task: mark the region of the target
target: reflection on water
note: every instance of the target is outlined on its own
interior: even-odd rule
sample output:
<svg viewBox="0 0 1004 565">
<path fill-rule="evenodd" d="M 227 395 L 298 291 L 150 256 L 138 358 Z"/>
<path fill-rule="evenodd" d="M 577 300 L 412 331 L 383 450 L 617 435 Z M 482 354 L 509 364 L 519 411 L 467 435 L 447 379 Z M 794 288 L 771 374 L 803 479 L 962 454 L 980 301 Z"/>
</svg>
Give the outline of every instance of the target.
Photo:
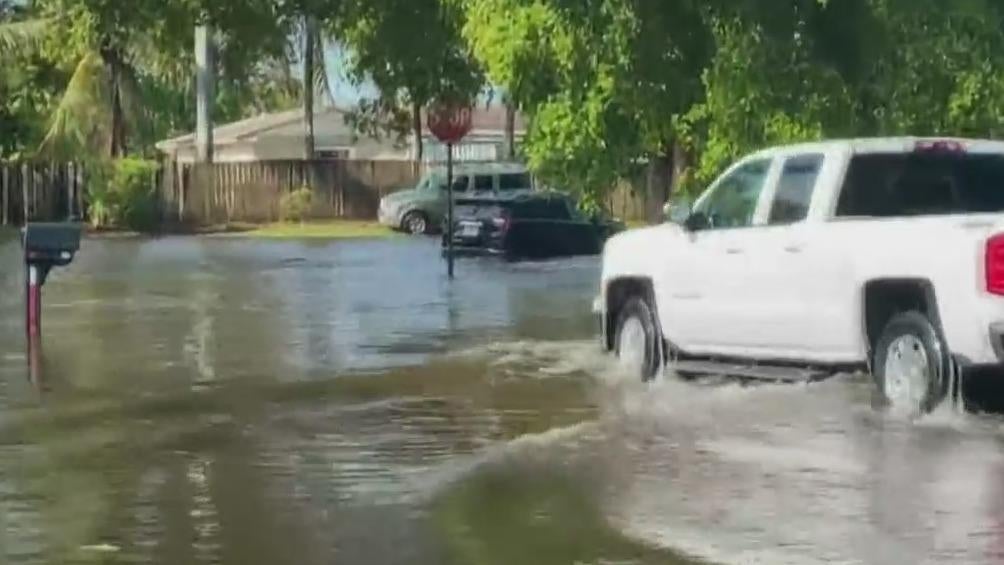
<svg viewBox="0 0 1004 565">
<path fill-rule="evenodd" d="M 598 274 L 595 259 L 519 265 L 463 260 L 453 285 L 444 278 L 435 240 L 267 243 L 226 239 L 171 238 L 154 241 L 87 241 L 77 263 L 53 275 L 45 294 L 45 393 L 26 380 L 16 243 L 0 244 L 0 563 L 428 563 L 686 563 L 682 555 L 725 563 L 1004 563 L 1004 436 L 999 418 L 940 414 L 914 426 L 872 411 L 869 384 L 850 376 L 811 386 L 692 385 L 669 381 L 652 387 L 607 385 L 613 367 L 595 347 L 589 307 Z"/>
</svg>

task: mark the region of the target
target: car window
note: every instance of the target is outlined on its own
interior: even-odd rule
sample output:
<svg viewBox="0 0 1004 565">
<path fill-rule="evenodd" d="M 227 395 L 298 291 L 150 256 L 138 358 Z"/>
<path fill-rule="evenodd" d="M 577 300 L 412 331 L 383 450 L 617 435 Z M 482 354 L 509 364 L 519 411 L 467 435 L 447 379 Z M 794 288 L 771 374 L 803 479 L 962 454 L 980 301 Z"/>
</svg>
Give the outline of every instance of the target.
<svg viewBox="0 0 1004 565">
<path fill-rule="evenodd" d="M 453 192 L 465 192 L 468 190 L 469 182 L 469 178 L 464 175 L 454 177 L 453 182 Z"/>
<path fill-rule="evenodd" d="M 799 222 L 805 219 L 808 215 L 813 194 L 824 159 L 824 155 L 818 154 L 791 156 L 785 162 L 773 201 L 769 218 L 769 225 L 781 225 Z"/>
<path fill-rule="evenodd" d="M 719 183 L 708 196 L 703 199 L 694 211 L 705 214 L 709 220 L 711 229 L 720 229 L 746 227 L 752 225 L 754 214 L 769 171 L 771 159 L 748 162 L 732 172 Z"/>
<path fill-rule="evenodd" d="M 474 191 L 491 191 L 494 189 L 493 176 L 489 175 L 478 175 L 473 178 L 475 182 L 474 187 Z"/>
<path fill-rule="evenodd" d="M 963 152 L 919 152 L 915 153 L 882 153 L 858 155 L 852 158 L 837 206 L 836 215 L 844 217 L 883 217 L 970 213 L 1004 212 L 1004 154 L 971 154 Z"/>
<path fill-rule="evenodd" d="M 524 174 L 502 174 L 499 178 L 499 191 L 509 191 L 531 189 L 531 180 L 528 174 L 522 173 Z"/>
<path fill-rule="evenodd" d="M 513 208 L 513 217 L 519 219 L 538 219 L 561 220 L 571 220 L 571 215 L 570 210 L 567 202 L 561 199 L 534 199 L 517 203 Z"/>
</svg>

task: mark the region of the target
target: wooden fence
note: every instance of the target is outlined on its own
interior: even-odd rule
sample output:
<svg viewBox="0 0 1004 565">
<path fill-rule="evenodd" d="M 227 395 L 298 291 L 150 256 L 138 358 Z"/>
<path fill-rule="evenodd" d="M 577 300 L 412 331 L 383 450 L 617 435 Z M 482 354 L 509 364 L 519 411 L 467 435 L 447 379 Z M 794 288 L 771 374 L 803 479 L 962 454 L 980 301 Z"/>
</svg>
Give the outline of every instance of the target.
<svg viewBox="0 0 1004 565">
<path fill-rule="evenodd" d="M 26 220 L 35 221 L 51 221 L 82 218 L 84 214 L 85 200 L 84 195 L 85 167 L 79 163 L 19 162 L 21 163 L 0 163 L 0 225 L 22 225 Z"/>
<path fill-rule="evenodd" d="M 311 216 L 315 218 L 375 219 L 381 197 L 393 191 L 414 186 L 420 174 L 419 166 L 410 161 L 317 160 L 313 161 L 272 161 L 202 165 L 166 163 L 160 193 L 162 210 L 166 220 L 199 225 L 233 222 L 266 222 L 279 220 L 279 203 L 283 195 L 303 186 L 311 187 L 314 195 Z"/>
<path fill-rule="evenodd" d="M 275 221 L 279 219 L 279 203 L 282 196 L 302 186 L 310 186 L 314 192 L 312 217 L 319 218 L 375 219 L 380 198 L 393 191 L 413 186 L 421 173 L 420 166 L 410 161 L 317 160 L 313 161 L 274 161 L 204 165 L 165 163 L 160 175 L 158 198 L 163 219 L 168 223 L 203 225 L 236 222 L 253 223 Z M 0 225 L 22 225 L 26 218 L 34 221 L 52 221 L 87 218 L 87 169 L 82 163 L 23 162 L 0 164 Z M 625 181 L 612 192 L 607 203 L 614 215 L 627 220 L 644 218 L 645 192 Z"/>
</svg>

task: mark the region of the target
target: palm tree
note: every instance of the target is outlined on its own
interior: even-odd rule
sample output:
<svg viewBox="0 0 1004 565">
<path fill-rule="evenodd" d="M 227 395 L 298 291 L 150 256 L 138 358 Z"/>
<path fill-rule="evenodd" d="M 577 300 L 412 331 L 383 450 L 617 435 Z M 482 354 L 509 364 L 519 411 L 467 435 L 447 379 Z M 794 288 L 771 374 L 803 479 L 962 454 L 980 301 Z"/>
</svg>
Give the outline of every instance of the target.
<svg viewBox="0 0 1004 565">
<path fill-rule="evenodd" d="M 127 141 L 131 133 L 138 134 L 145 123 L 144 116 L 148 113 L 141 102 L 138 59 L 150 52 L 147 45 L 137 45 L 125 47 L 105 38 L 94 47 L 85 50 L 76 63 L 66 88 L 51 118 L 48 129 L 39 149 L 40 154 L 55 157 L 64 157 L 81 152 L 116 157 L 124 155 L 128 148 Z M 48 18 L 35 18 L 20 21 L 0 23 L 0 62 L 8 54 L 16 51 L 27 52 L 39 50 L 49 34 L 53 33 L 57 22 Z M 137 132 L 129 132 L 126 121 L 136 124 Z"/>
<path fill-rule="evenodd" d="M 327 68 L 325 64 L 325 58 L 324 39 L 319 31 L 319 27 L 316 18 L 306 14 L 303 18 L 301 31 L 303 51 L 302 55 L 303 71 L 303 79 L 302 102 L 304 125 L 304 138 L 305 158 L 309 160 L 315 156 L 315 100 L 321 99 L 322 108 L 333 106 L 334 102 Z"/>
</svg>

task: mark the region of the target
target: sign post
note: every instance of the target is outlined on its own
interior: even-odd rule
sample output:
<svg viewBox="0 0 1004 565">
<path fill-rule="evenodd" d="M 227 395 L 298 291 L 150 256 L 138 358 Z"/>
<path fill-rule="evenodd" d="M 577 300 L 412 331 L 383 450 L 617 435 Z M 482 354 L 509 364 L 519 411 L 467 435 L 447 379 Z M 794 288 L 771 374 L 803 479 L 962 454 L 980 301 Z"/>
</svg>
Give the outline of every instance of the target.
<svg viewBox="0 0 1004 565">
<path fill-rule="evenodd" d="M 453 145 L 460 141 L 470 132 L 472 125 L 472 112 L 469 106 L 441 104 L 428 112 L 428 127 L 441 143 L 447 144 L 447 222 L 444 233 L 447 244 L 447 265 L 448 275 L 450 279 L 454 278 L 454 264 L 453 241 L 454 216 L 453 179 Z"/>
</svg>

